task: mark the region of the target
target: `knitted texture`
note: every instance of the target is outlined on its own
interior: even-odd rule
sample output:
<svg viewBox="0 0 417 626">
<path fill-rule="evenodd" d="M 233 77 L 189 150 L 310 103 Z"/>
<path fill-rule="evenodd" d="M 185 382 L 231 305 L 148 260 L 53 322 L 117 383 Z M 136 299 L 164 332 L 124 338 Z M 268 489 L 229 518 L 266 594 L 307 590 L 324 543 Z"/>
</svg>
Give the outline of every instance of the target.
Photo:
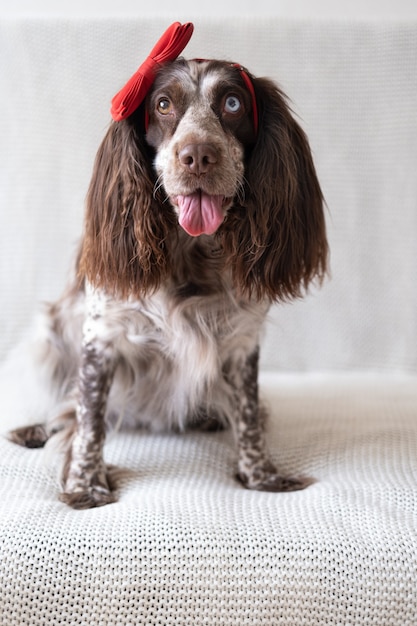
<svg viewBox="0 0 417 626">
<path fill-rule="evenodd" d="M 251 493 L 234 481 L 234 452 L 230 433 L 163 435 L 117 433 L 109 438 L 105 454 L 119 488 L 119 501 L 103 508 L 76 512 L 59 502 L 56 464 L 53 452 L 26 450 L 0 440 L 0 626 L 139 626 L 264 626 L 335 625 L 414 626 L 417 622 L 417 505 L 416 496 L 417 462 L 417 380 L 405 377 L 389 378 L 336 376 L 330 377 L 296 377 L 266 378 L 262 389 L 272 412 L 268 440 L 273 457 L 284 472 L 312 475 L 318 481 L 303 492 L 287 494 Z"/>
</svg>

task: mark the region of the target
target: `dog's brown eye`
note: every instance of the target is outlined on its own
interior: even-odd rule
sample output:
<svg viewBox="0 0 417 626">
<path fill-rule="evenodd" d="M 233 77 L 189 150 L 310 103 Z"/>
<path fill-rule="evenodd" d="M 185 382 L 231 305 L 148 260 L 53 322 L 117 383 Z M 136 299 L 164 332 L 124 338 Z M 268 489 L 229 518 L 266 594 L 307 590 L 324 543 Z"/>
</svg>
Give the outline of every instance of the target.
<svg viewBox="0 0 417 626">
<path fill-rule="evenodd" d="M 168 98 L 164 97 L 159 100 L 157 105 L 157 109 L 160 114 L 165 115 L 169 114 L 171 112 L 172 108 L 172 104 L 170 100 Z"/>
<path fill-rule="evenodd" d="M 241 102 L 238 97 L 233 95 L 230 95 L 226 97 L 224 104 L 224 109 L 226 113 L 235 114 L 240 112 L 242 106 Z"/>
</svg>

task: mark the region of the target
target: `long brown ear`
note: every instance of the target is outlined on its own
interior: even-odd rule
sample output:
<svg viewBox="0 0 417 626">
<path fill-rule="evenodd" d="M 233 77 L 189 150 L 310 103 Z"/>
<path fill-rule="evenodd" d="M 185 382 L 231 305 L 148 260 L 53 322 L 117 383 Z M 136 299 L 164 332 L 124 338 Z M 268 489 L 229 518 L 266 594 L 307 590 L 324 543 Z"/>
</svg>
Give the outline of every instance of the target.
<svg viewBox="0 0 417 626">
<path fill-rule="evenodd" d="M 112 122 L 98 151 L 86 202 L 85 229 L 79 267 L 80 276 L 89 280 L 92 284 L 120 297 L 126 297 L 131 294 L 142 295 L 157 288 L 166 272 L 167 264 L 167 240 L 171 225 L 176 222 L 170 205 L 163 205 L 154 189 L 154 177 L 149 153 L 142 134 L 133 120 L 129 119 L 116 123 Z"/>
<path fill-rule="evenodd" d="M 231 209 L 225 223 L 224 240 L 225 248 L 229 253 L 237 288 L 258 298 L 266 297 L 272 300 L 279 300 L 299 297 L 314 277 L 322 278 L 326 271 L 328 250 L 323 209 L 323 197 L 316 174 L 307 137 L 293 117 L 282 94 L 273 82 L 266 79 L 253 79 L 260 115 L 257 141 L 248 159 L 245 175 L 247 182 L 246 198 L 242 206 Z"/>
</svg>

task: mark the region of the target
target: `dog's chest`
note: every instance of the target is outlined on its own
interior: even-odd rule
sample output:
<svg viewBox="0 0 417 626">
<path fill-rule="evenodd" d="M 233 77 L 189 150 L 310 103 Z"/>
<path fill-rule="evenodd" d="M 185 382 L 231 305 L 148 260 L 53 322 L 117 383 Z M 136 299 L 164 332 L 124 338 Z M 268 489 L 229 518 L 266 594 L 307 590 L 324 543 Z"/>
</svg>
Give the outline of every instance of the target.
<svg viewBox="0 0 417 626">
<path fill-rule="evenodd" d="M 259 332 L 268 306 L 238 300 L 230 293 L 203 295 L 191 285 L 181 291 L 174 296 L 171 289 L 163 289 L 146 299 L 117 302 L 96 294 L 101 302 L 100 307 L 94 306 L 93 310 L 101 307 L 102 316 L 92 321 L 100 335 L 99 341 L 112 348 L 117 358 L 118 366 L 111 404 L 117 414 L 119 404 L 127 416 L 140 414 L 140 421 L 156 428 L 165 428 L 167 418 L 170 423 L 180 423 L 185 415 L 195 412 L 199 406 L 205 406 L 212 395 L 221 396 L 223 392 L 222 381 L 222 371 L 225 364 L 234 362 L 238 367 L 256 347 L 259 341 Z"/>
<path fill-rule="evenodd" d="M 230 290 L 208 294 L 196 283 L 186 283 L 173 290 L 172 286 L 160 290 L 151 296 L 138 300 L 119 301 L 110 298 L 101 292 L 93 291 L 87 294 L 86 305 L 86 318 L 84 326 L 84 340 L 96 342 L 113 351 L 118 360 L 124 360 L 144 373 L 154 366 L 160 372 L 182 367 L 202 379 L 214 379 L 222 365 L 234 354 L 248 354 L 255 348 L 259 340 L 259 332 L 268 308 L 267 304 L 237 299 Z"/>
<path fill-rule="evenodd" d="M 268 307 L 264 305 L 236 299 L 232 294 L 203 294 L 197 284 L 190 283 L 181 286 L 175 294 L 170 291 L 161 291 L 149 298 L 116 306 L 108 305 L 113 311 L 107 316 L 118 328 L 113 329 L 117 336 L 118 343 L 125 346 L 127 350 L 145 350 L 148 354 L 153 351 L 161 353 L 167 358 L 178 361 L 191 363 L 199 353 L 205 361 L 211 352 L 216 361 L 240 348 L 247 349 L 256 341 Z"/>
</svg>

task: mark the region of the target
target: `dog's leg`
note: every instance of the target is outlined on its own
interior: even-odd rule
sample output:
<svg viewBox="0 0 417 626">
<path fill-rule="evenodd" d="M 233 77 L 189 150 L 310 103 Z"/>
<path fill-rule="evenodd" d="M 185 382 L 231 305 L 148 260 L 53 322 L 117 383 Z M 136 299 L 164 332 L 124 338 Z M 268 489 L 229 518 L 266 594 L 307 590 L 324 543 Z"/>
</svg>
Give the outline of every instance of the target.
<svg viewBox="0 0 417 626">
<path fill-rule="evenodd" d="M 258 372 L 259 350 L 257 349 L 247 359 L 241 371 L 233 367 L 226 375 L 226 380 L 234 388 L 236 413 L 234 421 L 235 434 L 238 450 L 238 471 L 237 478 L 248 489 L 277 492 L 299 490 L 308 486 L 312 482 L 309 478 L 287 477 L 283 476 L 279 473 L 270 459 L 267 450 L 265 439 L 263 410 L 259 407 L 258 396 Z"/>
<path fill-rule="evenodd" d="M 105 436 L 105 416 L 107 400 L 114 372 L 113 360 L 109 349 L 94 336 L 88 339 L 84 339 L 79 376 L 79 398 L 76 415 L 76 428 L 67 457 L 64 470 L 64 491 L 60 497 L 62 501 L 77 509 L 89 508 L 104 505 L 115 500 L 109 486 L 103 456 L 103 448 Z"/>
</svg>

